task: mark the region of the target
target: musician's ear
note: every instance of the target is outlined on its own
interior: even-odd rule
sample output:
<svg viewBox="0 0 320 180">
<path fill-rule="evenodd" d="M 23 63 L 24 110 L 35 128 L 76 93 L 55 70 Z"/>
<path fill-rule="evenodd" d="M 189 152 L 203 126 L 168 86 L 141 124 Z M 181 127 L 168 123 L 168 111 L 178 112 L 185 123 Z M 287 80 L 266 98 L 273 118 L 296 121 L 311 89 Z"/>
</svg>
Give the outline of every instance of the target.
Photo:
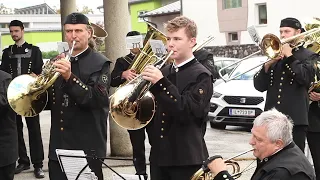
<svg viewBox="0 0 320 180">
<path fill-rule="evenodd" d="M 275 143 L 277 148 L 278 149 L 279 149 L 283 148 L 284 144 L 283 140 L 279 139 L 278 140 L 277 139 Z"/>
</svg>

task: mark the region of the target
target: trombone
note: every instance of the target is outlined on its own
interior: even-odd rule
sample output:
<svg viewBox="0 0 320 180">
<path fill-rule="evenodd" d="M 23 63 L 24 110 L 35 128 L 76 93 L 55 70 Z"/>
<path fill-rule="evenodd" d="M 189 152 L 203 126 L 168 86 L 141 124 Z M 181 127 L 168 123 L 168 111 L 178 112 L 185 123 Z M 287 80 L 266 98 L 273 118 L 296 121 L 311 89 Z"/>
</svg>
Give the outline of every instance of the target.
<svg viewBox="0 0 320 180">
<path fill-rule="evenodd" d="M 227 167 L 228 165 L 232 167 L 232 169 L 231 176 L 235 179 L 239 178 L 242 174 L 242 173 L 251 169 L 255 167 L 248 168 L 254 161 L 252 162 L 245 168 L 241 171 L 240 170 L 240 166 L 237 162 L 232 159 L 234 159 L 238 157 L 253 151 L 254 150 L 253 148 L 248 150 L 247 150 L 227 159 L 224 162 L 226 163 Z M 208 164 L 217 158 L 214 158 L 213 157 L 211 161 L 209 157 L 208 160 L 204 162 L 204 163 L 200 169 L 195 173 L 193 175 L 191 178 L 191 180 L 208 180 L 215 179 L 209 171 Z M 218 158 L 220 158 L 220 156 L 215 156 Z"/>
<path fill-rule="evenodd" d="M 273 34 L 266 34 L 259 45 L 260 50 L 257 51 L 241 59 L 236 62 L 229 65 L 220 69 L 218 73 L 221 78 L 226 82 L 235 79 L 240 76 L 264 64 L 265 63 L 277 58 L 281 55 L 283 46 L 283 44 L 290 43 L 291 48 L 295 48 L 298 47 L 302 45 L 307 41 L 317 41 L 315 37 L 314 38 L 314 34 L 318 33 L 319 35 L 320 31 L 320 27 L 318 27 L 309 30 L 300 34 L 281 40 L 276 36 Z M 241 62 L 248 59 L 253 56 L 258 54 L 261 53 L 268 57 L 268 61 L 261 63 L 254 67 L 242 73 L 227 79 L 222 76 L 222 71 L 230 67 L 240 63 Z"/>
</svg>

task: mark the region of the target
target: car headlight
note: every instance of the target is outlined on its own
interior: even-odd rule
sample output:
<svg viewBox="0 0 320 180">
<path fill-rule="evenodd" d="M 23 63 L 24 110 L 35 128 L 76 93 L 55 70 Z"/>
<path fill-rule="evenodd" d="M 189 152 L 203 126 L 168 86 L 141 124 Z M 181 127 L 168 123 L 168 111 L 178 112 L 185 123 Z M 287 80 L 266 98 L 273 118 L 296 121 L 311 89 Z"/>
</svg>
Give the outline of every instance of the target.
<svg viewBox="0 0 320 180">
<path fill-rule="evenodd" d="M 213 92 L 213 93 L 212 97 L 214 98 L 218 98 L 223 95 L 217 92 Z"/>
</svg>

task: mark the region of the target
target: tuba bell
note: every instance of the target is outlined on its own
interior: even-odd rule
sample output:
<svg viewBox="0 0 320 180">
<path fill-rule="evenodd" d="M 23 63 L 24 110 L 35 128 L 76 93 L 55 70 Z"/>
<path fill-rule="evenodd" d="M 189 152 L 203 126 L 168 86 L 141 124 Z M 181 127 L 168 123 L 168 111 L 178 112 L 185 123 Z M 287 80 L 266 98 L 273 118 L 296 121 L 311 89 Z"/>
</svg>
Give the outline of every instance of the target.
<svg viewBox="0 0 320 180">
<path fill-rule="evenodd" d="M 143 79 L 141 75 L 139 75 L 131 81 L 127 81 L 120 86 L 110 98 L 110 113 L 116 123 L 121 127 L 130 130 L 135 130 L 140 129 L 144 127 L 150 122 L 154 115 L 155 111 L 155 102 L 154 97 L 149 90 L 151 83 Z M 151 46 L 151 40 L 160 40 L 165 45 L 167 39 L 165 35 L 157 29 L 149 24 L 147 33 L 143 43 L 144 44 L 143 48 L 138 55 L 136 55 L 129 69 L 134 70 L 137 74 L 141 74 L 141 73 L 146 66 L 150 64 L 156 65 L 156 67 L 160 69 L 165 63 L 171 55 L 172 51 L 169 53 L 160 55 L 154 52 Z"/>
<path fill-rule="evenodd" d="M 47 90 L 56 80 L 60 75 L 61 73 L 55 72 L 53 62 L 57 59 L 53 59 L 46 62 L 43 66 L 42 71 L 40 75 L 36 77 L 26 74 L 18 76 L 11 81 L 8 87 L 7 93 L 7 97 L 9 104 L 14 111 L 18 114 L 22 116 L 28 117 L 32 117 L 38 115 L 45 107 L 47 103 L 48 99 L 48 94 Z M 65 60 L 69 60 L 73 50 L 75 43 L 73 40 L 73 45 L 69 52 L 65 58 Z"/>
</svg>

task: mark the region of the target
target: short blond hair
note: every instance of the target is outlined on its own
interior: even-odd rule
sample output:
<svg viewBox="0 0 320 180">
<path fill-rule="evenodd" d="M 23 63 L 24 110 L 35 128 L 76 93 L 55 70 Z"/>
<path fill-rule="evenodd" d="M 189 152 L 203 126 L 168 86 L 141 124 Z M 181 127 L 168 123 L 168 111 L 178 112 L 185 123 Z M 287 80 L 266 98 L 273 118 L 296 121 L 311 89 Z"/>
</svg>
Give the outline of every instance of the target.
<svg viewBox="0 0 320 180">
<path fill-rule="evenodd" d="M 182 28 L 185 28 L 186 35 L 190 38 L 193 38 L 197 36 L 197 27 L 196 23 L 192 20 L 184 16 L 180 16 L 168 21 L 165 25 L 165 27 L 166 31 L 171 32 L 175 32 Z"/>
</svg>

